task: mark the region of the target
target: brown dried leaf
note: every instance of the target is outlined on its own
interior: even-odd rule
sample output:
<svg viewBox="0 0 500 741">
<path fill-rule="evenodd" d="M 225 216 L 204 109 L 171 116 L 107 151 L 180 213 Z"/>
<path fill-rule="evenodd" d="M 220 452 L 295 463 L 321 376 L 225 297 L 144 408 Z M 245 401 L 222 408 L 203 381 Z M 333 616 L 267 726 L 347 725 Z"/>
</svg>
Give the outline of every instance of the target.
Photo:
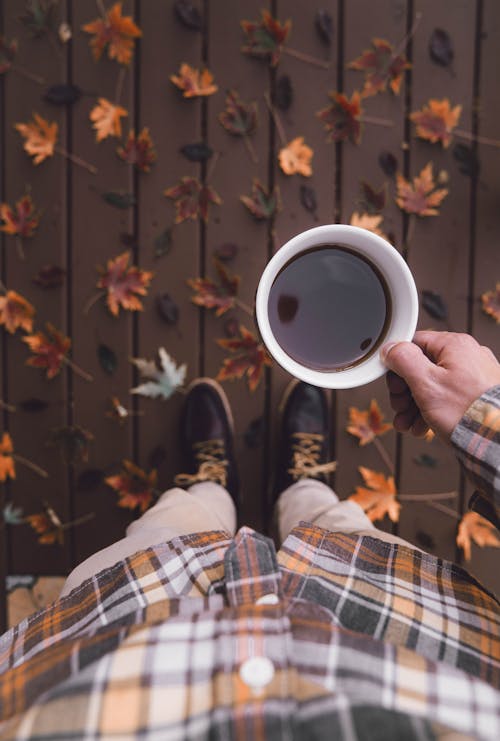
<svg viewBox="0 0 500 741">
<path fill-rule="evenodd" d="M 416 176 L 411 183 L 404 178 L 399 172 L 396 176 L 397 188 L 396 204 L 407 213 L 422 216 L 439 215 L 438 207 L 449 192 L 447 188 L 438 188 L 433 177 L 432 163 L 430 161 L 422 170 L 420 175 Z"/>
<path fill-rule="evenodd" d="M 462 105 L 457 105 L 452 109 L 448 97 L 441 100 L 435 99 L 431 99 L 423 106 L 422 110 L 416 111 L 410 114 L 410 118 L 416 125 L 416 133 L 417 137 L 434 143 L 441 142 L 444 148 L 448 148 L 452 140 L 452 135 L 453 129 L 457 126 L 462 110 Z"/>
</svg>

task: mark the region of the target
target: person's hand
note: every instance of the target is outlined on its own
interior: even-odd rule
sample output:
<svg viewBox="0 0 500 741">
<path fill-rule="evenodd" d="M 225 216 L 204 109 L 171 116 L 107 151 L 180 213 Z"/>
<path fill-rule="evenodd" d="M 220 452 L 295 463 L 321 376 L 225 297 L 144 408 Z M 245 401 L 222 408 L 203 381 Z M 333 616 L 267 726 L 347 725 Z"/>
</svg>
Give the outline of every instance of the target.
<svg viewBox="0 0 500 741">
<path fill-rule="evenodd" d="M 470 405 L 487 390 L 500 383 L 500 365 L 489 348 L 481 346 L 471 335 L 431 331 L 418 331 L 411 342 L 387 343 L 381 350 L 381 358 L 389 370 L 387 377 L 391 406 L 395 413 L 394 426 L 397 431 L 410 431 L 417 437 L 423 436 L 430 427 L 445 440 L 449 441 L 454 428 Z"/>
</svg>

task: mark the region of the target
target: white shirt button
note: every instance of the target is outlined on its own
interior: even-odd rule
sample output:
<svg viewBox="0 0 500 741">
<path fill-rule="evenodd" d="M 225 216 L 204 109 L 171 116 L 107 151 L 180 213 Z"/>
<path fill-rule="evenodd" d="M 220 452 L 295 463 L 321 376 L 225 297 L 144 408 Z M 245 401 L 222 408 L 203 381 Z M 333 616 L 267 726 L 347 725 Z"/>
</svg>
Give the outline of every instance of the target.
<svg viewBox="0 0 500 741">
<path fill-rule="evenodd" d="M 269 604 L 267 605 L 279 604 L 279 596 L 274 593 L 269 593 L 263 595 L 256 600 L 255 604 L 258 605 Z"/>
<path fill-rule="evenodd" d="M 273 662 L 269 658 L 262 656 L 255 656 L 244 661 L 240 666 L 239 673 L 241 680 L 254 691 L 259 691 L 272 681 L 275 673 Z"/>
</svg>

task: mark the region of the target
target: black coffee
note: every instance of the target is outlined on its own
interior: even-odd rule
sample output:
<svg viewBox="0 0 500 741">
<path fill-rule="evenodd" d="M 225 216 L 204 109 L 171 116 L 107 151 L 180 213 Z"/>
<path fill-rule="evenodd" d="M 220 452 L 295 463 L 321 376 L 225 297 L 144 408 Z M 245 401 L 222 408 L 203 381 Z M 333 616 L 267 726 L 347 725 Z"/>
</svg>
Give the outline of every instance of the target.
<svg viewBox="0 0 500 741">
<path fill-rule="evenodd" d="M 381 343 L 384 331 L 389 322 L 391 310 L 389 293 L 384 280 L 377 268 L 370 262 L 347 248 L 335 245 L 325 245 L 305 252 L 293 259 L 282 268 L 270 290 L 268 309 L 271 328 L 277 341 L 285 352 L 300 364 L 319 371 L 336 371 L 355 365 L 372 353 Z"/>
</svg>

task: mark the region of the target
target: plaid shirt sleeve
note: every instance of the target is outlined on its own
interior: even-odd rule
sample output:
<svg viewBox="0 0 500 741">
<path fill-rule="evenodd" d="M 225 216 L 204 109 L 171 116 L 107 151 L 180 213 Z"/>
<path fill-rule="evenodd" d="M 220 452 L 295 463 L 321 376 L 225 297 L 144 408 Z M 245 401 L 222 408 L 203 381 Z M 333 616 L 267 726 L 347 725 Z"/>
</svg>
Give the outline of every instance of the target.
<svg viewBox="0 0 500 741">
<path fill-rule="evenodd" d="M 454 430 L 451 439 L 457 455 L 468 475 L 477 488 L 470 502 L 471 508 L 484 516 L 498 528 L 500 524 L 500 384 L 486 392 L 470 406 Z"/>
</svg>

